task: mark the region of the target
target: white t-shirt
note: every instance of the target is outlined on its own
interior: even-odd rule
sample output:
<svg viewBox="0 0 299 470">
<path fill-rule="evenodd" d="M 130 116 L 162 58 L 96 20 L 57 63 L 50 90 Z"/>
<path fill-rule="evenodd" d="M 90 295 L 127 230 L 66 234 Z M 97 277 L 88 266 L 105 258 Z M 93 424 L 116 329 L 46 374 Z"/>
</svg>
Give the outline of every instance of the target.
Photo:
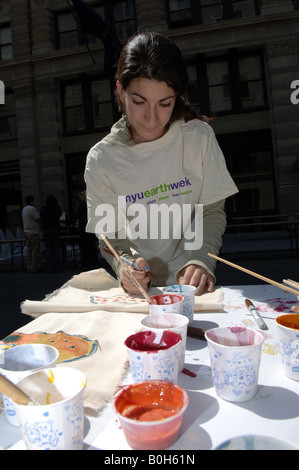
<svg viewBox="0 0 299 470">
<path fill-rule="evenodd" d="M 129 217 L 131 231 L 134 235 L 131 245 L 131 253 L 142 256 L 148 261 L 153 272 L 153 264 L 158 275 L 163 272 L 162 280 L 168 281 L 190 258 L 197 258 L 186 247 L 186 237 L 177 235 L 171 230 L 179 219 L 183 225 L 184 209 L 191 210 L 194 231 L 195 206 L 201 204 L 206 206 L 225 199 L 238 191 L 227 169 L 224 157 L 219 147 L 212 128 L 206 123 L 200 120 L 174 122 L 164 136 L 157 140 L 151 142 L 136 144 L 129 137 L 125 123 L 123 118 L 112 127 L 110 134 L 92 148 L 88 154 L 85 173 L 87 188 L 88 218 L 87 231 L 99 234 L 102 229 L 104 218 L 103 213 L 104 205 L 114 208 L 116 215 L 121 206 L 119 196 L 123 196 L 127 214 L 134 208 L 138 210 Z M 151 218 L 153 207 L 162 209 L 162 203 L 169 221 L 169 236 L 163 237 L 162 226 L 167 229 L 167 222 L 161 222 L 160 233 L 156 223 L 157 218 Z M 107 227 L 108 234 L 114 231 Z M 142 216 L 147 212 L 147 220 Z"/>
<path fill-rule="evenodd" d="M 40 227 L 38 221 L 40 219 L 40 215 L 36 208 L 32 205 L 28 205 L 23 208 L 22 212 L 22 216 L 24 232 L 35 233 L 39 233 L 40 231 Z"/>
</svg>

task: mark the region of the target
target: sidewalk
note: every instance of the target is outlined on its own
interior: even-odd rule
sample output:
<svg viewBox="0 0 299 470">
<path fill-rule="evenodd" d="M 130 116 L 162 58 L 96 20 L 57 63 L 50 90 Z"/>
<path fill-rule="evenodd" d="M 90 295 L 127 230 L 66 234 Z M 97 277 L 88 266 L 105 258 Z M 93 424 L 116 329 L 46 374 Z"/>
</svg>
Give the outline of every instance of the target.
<svg viewBox="0 0 299 470">
<path fill-rule="evenodd" d="M 37 274 L 31 274 L 21 270 L 21 265 L 16 263 L 15 270 L 11 271 L 9 263 L 0 262 L 0 299 L 1 303 L 0 318 L 0 338 L 4 337 L 29 322 L 31 318 L 22 314 L 20 310 L 20 303 L 26 299 L 33 300 L 42 300 L 48 294 L 59 288 L 73 276 L 80 273 L 81 269 L 80 265 L 75 266 L 73 261 L 68 261 L 62 268 L 59 273 L 51 274 L 44 271 Z M 299 281 L 299 258 L 291 254 L 289 239 L 277 233 L 275 237 L 253 234 L 229 234 L 224 236 L 224 241 L 220 256 L 241 266 L 278 282 L 282 282 L 285 278 Z M 258 279 L 218 261 L 215 273 L 218 285 L 232 285 L 263 284 Z"/>
</svg>

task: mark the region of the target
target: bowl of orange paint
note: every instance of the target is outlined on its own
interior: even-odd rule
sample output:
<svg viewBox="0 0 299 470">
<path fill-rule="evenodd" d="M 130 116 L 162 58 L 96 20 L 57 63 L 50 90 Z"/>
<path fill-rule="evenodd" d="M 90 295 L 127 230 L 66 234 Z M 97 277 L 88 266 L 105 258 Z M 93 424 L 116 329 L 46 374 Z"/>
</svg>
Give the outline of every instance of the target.
<svg viewBox="0 0 299 470">
<path fill-rule="evenodd" d="M 294 313 L 295 314 L 288 314 L 282 315 L 276 318 L 276 323 L 278 331 L 278 335 L 280 343 L 280 350 L 282 362 L 282 366 L 286 375 L 290 378 L 294 380 L 299 381 L 299 315 Z"/>
<path fill-rule="evenodd" d="M 117 415 L 126 439 L 131 448 L 137 450 L 163 450 L 172 446 L 178 438 L 183 418 L 183 415 L 188 405 L 189 400 L 187 392 L 177 385 L 170 382 L 158 381 L 149 381 L 139 382 L 125 386 L 117 393 L 114 399 L 114 408 Z"/>
</svg>

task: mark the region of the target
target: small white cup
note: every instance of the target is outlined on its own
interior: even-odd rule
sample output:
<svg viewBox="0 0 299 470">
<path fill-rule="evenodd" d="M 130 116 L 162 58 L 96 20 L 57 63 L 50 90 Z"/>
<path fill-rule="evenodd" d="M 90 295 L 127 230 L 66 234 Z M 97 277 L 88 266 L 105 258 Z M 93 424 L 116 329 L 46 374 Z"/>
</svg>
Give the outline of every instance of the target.
<svg viewBox="0 0 299 470">
<path fill-rule="evenodd" d="M 189 322 L 188 318 L 184 315 L 169 313 L 157 315 L 149 315 L 145 317 L 141 320 L 142 330 L 150 330 L 155 332 L 159 332 L 162 330 L 172 331 L 179 334 L 182 338 L 181 345 L 180 355 L 179 370 L 180 373 L 184 367 L 185 357 L 186 343 L 187 333 L 187 329 Z"/>
<path fill-rule="evenodd" d="M 159 332 L 149 331 L 142 331 L 132 335 L 127 338 L 124 343 L 127 349 L 131 372 L 134 382 L 140 382 L 146 380 L 162 380 L 169 382 L 177 383 L 179 368 L 181 345 L 182 338 L 179 334 L 171 331 L 160 330 Z"/>
<path fill-rule="evenodd" d="M 175 293 L 183 296 L 184 300 L 183 301 L 183 309 L 182 314 L 186 316 L 189 320 L 190 324 L 193 320 L 194 314 L 194 305 L 196 288 L 194 287 L 195 286 L 178 284 L 179 285 L 173 285 L 162 288 L 163 293 Z"/>
<path fill-rule="evenodd" d="M 83 446 L 84 412 L 84 391 L 86 384 L 86 378 L 82 372 L 73 368 L 68 368 L 59 367 L 52 369 L 47 369 L 37 372 L 31 374 L 17 384 L 19 387 L 32 398 L 42 405 L 40 406 L 35 406 L 15 404 L 16 412 L 22 435 L 24 441 L 28 450 L 81 450 Z"/>
<path fill-rule="evenodd" d="M 299 381 L 299 315 L 294 313 L 295 314 L 288 314 L 282 315 L 276 318 L 276 322 L 280 344 L 280 352 L 282 361 L 282 365 L 285 373 L 288 377 L 294 380 Z"/>
<path fill-rule="evenodd" d="M 231 402 L 244 402 L 253 398 L 257 392 L 261 353 L 264 336 L 259 332 L 255 330 L 243 327 L 227 327 L 208 330 L 205 334 L 208 343 L 214 387 L 219 397 Z"/>
<path fill-rule="evenodd" d="M 59 356 L 59 352 L 55 347 L 44 344 L 25 344 L 7 349 L 0 352 L 0 373 L 10 380 L 12 382 L 16 384 L 32 372 L 46 368 L 55 366 Z M 16 413 L 14 403 L 7 397 L 3 394 L 3 400 L 6 416 L 10 424 L 18 427 L 18 422 L 16 417 Z"/>
<path fill-rule="evenodd" d="M 149 304 L 149 313 L 153 315 L 168 313 L 172 313 L 183 314 L 183 301 L 184 299 L 182 295 L 175 294 L 171 293 L 168 294 L 164 293 L 165 294 L 160 294 L 149 297 L 155 302 L 153 304 Z"/>
</svg>

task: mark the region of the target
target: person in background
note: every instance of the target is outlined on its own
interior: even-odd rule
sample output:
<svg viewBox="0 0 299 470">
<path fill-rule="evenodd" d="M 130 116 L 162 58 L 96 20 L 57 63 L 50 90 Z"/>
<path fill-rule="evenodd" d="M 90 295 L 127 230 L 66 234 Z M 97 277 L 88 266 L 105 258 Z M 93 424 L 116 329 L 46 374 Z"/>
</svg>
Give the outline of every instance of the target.
<svg viewBox="0 0 299 470">
<path fill-rule="evenodd" d="M 187 98 L 188 76 L 180 50 L 170 39 L 159 33 L 143 32 L 131 38 L 121 51 L 116 78 L 116 97 L 122 117 L 112 128 L 110 133 L 93 147 L 88 153 L 85 171 L 85 180 L 87 189 L 88 217 L 87 231 L 96 233 L 100 239 L 102 228 L 99 215 L 101 208 L 112 207 L 116 221 L 121 220 L 118 212 L 120 197 L 125 201 L 126 207 L 120 214 L 128 216 L 119 230 L 112 230 L 112 223 L 106 233 L 117 252 L 138 264 L 141 272 L 129 267 L 144 289 L 148 289 L 151 280 L 153 286 L 162 286 L 177 283 L 195 286 L 198 295 L 205 291 L 213 292 L 215 283 L 214 269 L 216 263 L 207 253 L 218 254 L 222 243 L 222 236 L 226 228 L 225 199 L 239 192 L 227 169 L 224 157 L 219 147 L 208 118 L 198 114 L 191 106 Z M 139 293 L 127 272 L 116 259 L 103 251 L 105 244 L 100 240 L 102 254 L 112 266 L 124 288 L 131 294 Z M 162 236 L 162 230 L 156 235 L 159 223 L 151 220 L 153 209 L 160 210 L 163 204 L 169 210 L 175 207 L 175 213 L 168 213 L 169 237 Z M 136 237 L 136 222 L 134 218 L 134 211 L 142 212 L 146 214 Z M 198 240 L 190 247 L 190 232 L 202 240 L 201 247 Z M 198 205 L 203 209 L 203 215 L 198 217 Z M 182 217 L 183 211 L 188 209 L 190 215 Z M 167 223 L 163 218 L 160 223 L 165 227 Z M 203 227 L 198 230 L 200 219 Z"/>
<path fill-rule="evenodd" d="M 27 271 L 33 273 L 38 272 L 40 268 L 40 215 L 34 204 L 34 198 L 31 194 L 25 197 L 26 207 L 25 205 L 22 211 L 22 216 L 23 228 L 25 236 L 26 244 L 27 267 Z"/>
<path fill-rule="evenodd" d="M 60 238 L 61 261 L 63 263 L 65 263 L 67 259 L 67 243 L 64 238 L 63 240 L 61 237 L 69 235 L 69 226 L 70 226 L 67 214 L 66 213 L 62 207 L 61 211 L 60 224 L 59 230 Z"/>
<path fill-rule="evenodd" d="M 95 235 L 90 233 L 86 233 L 87 216 L 87 212 L 86 191 L 82 191 L 78 193 L 79 201 L 75 213 L 75 225 L 78 230 L 80 238 L 79 244 L 80 248 L 81 258 L 81 262 L 84 270 L 89 270 L 97 268 L 99 265 L 97 243 L 97 239 Z"/>
<path fill-rule="evenodd" d="M 49 195 L 46 200 L 46 204 L 42 207 L 40 212 L 41 224 L 42 233 L 45 245 L 46 252 L 47 272 L 54 273 L 60 270 L 60 250 L 59 235 L 60 219 L 62 212 L 57 200 L 53 195 Z"/>
</svg>

